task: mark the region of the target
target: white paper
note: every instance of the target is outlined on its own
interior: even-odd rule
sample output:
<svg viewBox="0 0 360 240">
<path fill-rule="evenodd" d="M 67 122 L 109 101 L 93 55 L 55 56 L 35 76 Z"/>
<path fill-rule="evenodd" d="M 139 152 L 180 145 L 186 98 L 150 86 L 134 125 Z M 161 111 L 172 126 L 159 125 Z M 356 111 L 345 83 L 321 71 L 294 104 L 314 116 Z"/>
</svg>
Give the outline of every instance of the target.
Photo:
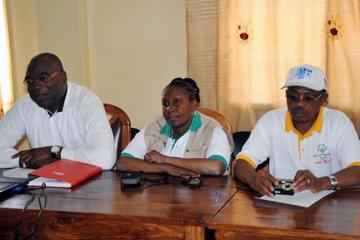
<svg viewBox="0 0 360 240">
<path fill-rule="evenodd" d="M 28 178 L 28 174 L 32 171 L 33 171 L 33 169 L 23 168 L 15 168 L 11 169 L 3 171 L 3 175 L 4 177 L 17 178 Z"/>
<path fill-rule="evenodd" d="M 292 205 L 303 207 L 310 207 L 310 206 L 324 197 L 330 194 L 335 191 L 330 190 L 326 190 L 316 193 L 312 193 L 312 192 L 308 190 L 304 190 L 304 191 L 297 193 L 293 195 L 282 195 L 278 194 L 273 197 L 264 196 L 260 197 L 261 198 L 255 197 L 255 198 L 263 200 L 275 202 Z"/>
<path fill-rule="evenodd" d="M 43 183 L 45 183 L 47 187 L 53 187 L 70 188 L 71 184 L 67 182 L 42 177 L 38 177 L 38 178 L 32 180 L 27 184 L 30 186 L 42 186 Z M 21 168 L 14 168 L 7 170 L 3 171 L 3 175 L 4 177 L 17 178 L 23 178 L 27 179 L 30 172 L 34 170 L 35 169 Z"/>
<path fill-rule="evenodd" d="M 44 182 L 47 187 L 54 187 L 67 188 L 71 188 L 71 184 L 67 182 L 42 177 L 39 177 L 29 182 L 28 185 L 33 186 L 42 186 L 42 185 Z"/>
</svg>

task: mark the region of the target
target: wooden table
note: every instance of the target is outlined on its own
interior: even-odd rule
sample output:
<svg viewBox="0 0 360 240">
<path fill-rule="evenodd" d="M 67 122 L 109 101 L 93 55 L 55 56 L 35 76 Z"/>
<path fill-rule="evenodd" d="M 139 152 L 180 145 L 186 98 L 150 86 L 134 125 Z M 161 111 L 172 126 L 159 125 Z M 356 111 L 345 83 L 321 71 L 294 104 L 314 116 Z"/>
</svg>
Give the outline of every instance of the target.
<svg viewBox="0 0 360 240">
<path fill-rule="evenodd" d="M 235 195 L 215 217 L 208 222 L 208 228 L 216 232 L 216 240 L 252 239 L 250 240 L 265 239 L 277 240 L 300 239 L 360 239 L 360 189 L 342 190 L 326 197 L 308 208 L 304 208 L 275 203 L 254 199 L 255 193 L 249 190 L 240 189 Z"/>
<path fill-rule="evenodd" d="M 42 222 L 35 239 L 210 239 L 214 236 L 218 239 L 273 239 L 360 239 L 360 190 L 356 189 L 340 191 L 321 200 L 309 208 L 303 208 L 268 202 L 254 199 L 255 193 L 241 186 L 237 192 L 235 183 L 231 178 L 221 177 L 205 177 L 203 186 L 195 190 L 180 184 L 172 184 L 153 186 L 143 189 L 129 189 L 122 191 L 119 184 L 120 174 L 113 172 L 104 172 L 91 180 L 71 190 L 46 188 L 47 202 L 46 210 L 42 214 Z M 20 217 L 21 210 L 30 196 L 26 194 L 19 194 L 0 201 L 0 239 L 13 239 L 15 227 Z M 25 233 L 34 223 L 38 208 L 38 203 L 34 201 L 25 214 Z"/>
<path fill-rule="evenodd" d="M 204 179 L 203 186 L 195 190 L 180 184 L 170 184 L 153 186 L 143 189 L 129 189 L 122 191 L 120 187 L 120 174 L 108 171 L 101 174 L 72 190 L 46 188 L 47 202 L 46 210 L 42 214 L 42 222 L 35 239 L 204 239 L 206 223 L 236 192 L 235 185 L 231 179 L 226 177 L 209 177 Z M 20 217 L 21 210 L 29 198 L 28 194 L 18 194 L 0 202 L 0 239 L 13 239 L 14 229 Z M 25 218 L 25 229 L 27 232 L 34 222 L 39 205 L 34 201 L 26 211 Z"/>
</svg>

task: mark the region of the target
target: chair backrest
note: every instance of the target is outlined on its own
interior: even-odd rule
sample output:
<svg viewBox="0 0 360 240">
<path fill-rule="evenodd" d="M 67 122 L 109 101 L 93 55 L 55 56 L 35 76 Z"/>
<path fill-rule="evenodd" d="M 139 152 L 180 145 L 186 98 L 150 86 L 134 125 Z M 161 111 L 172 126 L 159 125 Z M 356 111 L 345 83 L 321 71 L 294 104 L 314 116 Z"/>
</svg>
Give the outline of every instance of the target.
<svg viewBox="0 0 360 240">
<path fill-rule="evenodd" d="M 199 107 L 197 110 L 202 113 L 208 116 L 213 118 L 219 122 L 224 128 L 229 130 L 230 133 L 232 133 L 232 127 L 229 121 L 224 115 L 219 112 L 215 111 L 215 110 L 203 107 Z"/>
<path fill-rule="evenodd" d="M 240 131 L 232 134 L 234 143 L 234 149 L 231 155 L 230 166 L 230 173 L 232 176 L 233 170 L 233 166 L 235 162 L 235 158 L 237 154 L 241 151 L 243 146 L 249 137 L 251 132 L 249 131 Z"/>
<path fill-rule="evenodd" d="M 240 131 L 232 134 L 233 135 L 234 145 L 234 149 L 232 155 L 232 159 L 235 159 L 236 155 L 241 151 L 243 146 L 249 137 L 251 132 L 249 131 Z"/>
<path fill-rule="evenodd" d="M 110 104 L 104 103 L 104 107 L 107 115 L 108 115 L 110 124 L 114 135 L 116 147 L 116 158 L 117 160 L 120 156 L 121 152 L 129 143 L 131 139 L 131 125 L 130 120 L 127 114 L 120 108 L 116 106 Z"/>
<path fill-rule="evenodd" d="M 234 161 L 235 159 L 237 154 L 242 150 L 243 146 L 246 142 L 249 137 L 251 132 L 249 131 L 241 131 L 231 134 L 233 135 L 234 145 L 234 149 L 231 157 L 231 161 L 230 165 L 231 167 L 230 171 L 232 174 L 233 170 Z M 267 171 L 267 167 L 269 164 L 269 159 L 267 159 L 267 160 L 257 166 L 256 171 L 258 171 L 262 169 L 266 169 Z"/>
<path fill-rule="evenodd" d="M 131 141 L 135 136 L 140 130 L 137 128 L 132 127 L 131 130 Z"/>
</svg>

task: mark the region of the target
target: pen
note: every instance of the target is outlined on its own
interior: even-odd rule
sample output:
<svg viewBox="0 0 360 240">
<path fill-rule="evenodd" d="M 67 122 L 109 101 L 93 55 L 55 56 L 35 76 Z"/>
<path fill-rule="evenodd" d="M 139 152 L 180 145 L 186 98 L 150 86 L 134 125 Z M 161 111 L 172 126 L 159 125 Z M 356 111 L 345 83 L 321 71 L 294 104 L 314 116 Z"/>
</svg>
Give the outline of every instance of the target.
<svg viewBox="0 0 360 240">
<path fill-rule="evenodd" d="M 215 203 L 218 203 L 219 201 L 220 196 L 221 192 L 222 191 L 217 191 L 216 194 L 216 198 Z"/>
</svg>

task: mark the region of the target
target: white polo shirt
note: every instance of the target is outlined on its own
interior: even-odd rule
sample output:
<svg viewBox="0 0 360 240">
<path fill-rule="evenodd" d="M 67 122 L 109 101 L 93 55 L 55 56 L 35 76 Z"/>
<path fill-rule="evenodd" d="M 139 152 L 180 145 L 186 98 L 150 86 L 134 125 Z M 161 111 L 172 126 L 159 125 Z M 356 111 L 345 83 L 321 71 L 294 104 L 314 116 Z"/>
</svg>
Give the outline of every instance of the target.
<svg viewBox="0 0 360 240">
<path fill-rule="evenodd" d="M 327 176 L 347 167 L 356 165 L 360 166 L 360 142 L 356 131 L 350 119 L 343 113 L 337 110 L 322 108 L 314 124 L 311 129 L 303 135 L 294 128 L 290 115 L 286 108 L 281 108 L 266 113 L 260 118 L 240 153 L 235 158 L 239 160 L 244 160 L 251 164 L 254 168 L 268 158 L 270 159 L 269 170 L 271 175 L 277 178 L 293 179 L 297 171 L 303 169 L 309 169 L 316 177 Z"/>
<path fill-rule="evenodd" d="M 166 124 L 160 131 L 160 133 L 168 137 L 164 148 L 160 153 L 167 156 L 183 158 L 184 156 L 186 146 L 189 139 L 190 131 L 195 132 L 199 129 L 202 124 L 200 114 L 195 114 L 192 121 L 191 125 L 188 131 L 178 139 L 175 139 L 170 136 L 171 128 L 169 124 Z M 231 148 L 228 140 L 226 135 L 224 131 L 221 127 L 216 127 L 212 134 L 210 145 L 207 150 L 205 154 L 204 158 L 207 158 L 221 161 L 224 165 L 225 170 L 229 165 L 230 158 L 231 152 Z M 147 152 L 147 148 L 145 140 L 144 134 L 146 127 L 141 130 L 124 150 L 121 155 L 122 156 L 139 158 L 140 159 L 144 159 L 144 156 Z"/>
</svg>

